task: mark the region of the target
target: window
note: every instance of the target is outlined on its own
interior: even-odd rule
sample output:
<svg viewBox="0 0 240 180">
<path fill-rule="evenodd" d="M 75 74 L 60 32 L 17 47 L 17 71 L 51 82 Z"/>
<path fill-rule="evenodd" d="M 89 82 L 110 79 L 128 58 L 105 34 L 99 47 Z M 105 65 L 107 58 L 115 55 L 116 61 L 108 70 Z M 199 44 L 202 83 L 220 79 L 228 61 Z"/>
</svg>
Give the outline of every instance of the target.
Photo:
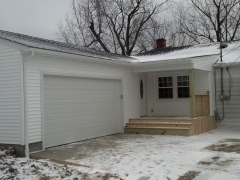
<svg viewBox="0 0 240 180">
<path fill-rule="evenodd" d="M 143 82 L 141 78 L 140 85 L 140 96 L 142 100 L 143 98 L 144 89 L 143 86 Z"/>
<path fill-rule="evenodd" d="M 178 94 L 178 98 L 186 98 L 190 97 L 189 88 L 189 76 L 178 76 L 177 78 Z"/>
<path fill-rule="evenodd" d="M 166 98 L 173 98 L 173 86 L 172 77 L 159 77 L 158 80 L 158 89 L 159 99 Z"/>
</svg>

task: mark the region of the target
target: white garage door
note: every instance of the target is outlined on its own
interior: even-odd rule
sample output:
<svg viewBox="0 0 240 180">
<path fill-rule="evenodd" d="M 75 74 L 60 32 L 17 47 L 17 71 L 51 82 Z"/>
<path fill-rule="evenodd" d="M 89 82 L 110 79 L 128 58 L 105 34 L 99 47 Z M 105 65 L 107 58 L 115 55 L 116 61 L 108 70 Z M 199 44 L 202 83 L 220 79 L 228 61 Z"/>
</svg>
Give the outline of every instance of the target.
<svg viewBox="0 0 240 180">
<path fill-rule="evenodd" d="M 120 124 L 121 110 L 120 103 L 121 99 L 120 94 L 120 81 L 116 80 L 85 78 L 58 76 L 44 76 L 44 111 L 45 147 L 50 147 L 68 143 L 112 134 L 120 132 Z"/>
</svg>

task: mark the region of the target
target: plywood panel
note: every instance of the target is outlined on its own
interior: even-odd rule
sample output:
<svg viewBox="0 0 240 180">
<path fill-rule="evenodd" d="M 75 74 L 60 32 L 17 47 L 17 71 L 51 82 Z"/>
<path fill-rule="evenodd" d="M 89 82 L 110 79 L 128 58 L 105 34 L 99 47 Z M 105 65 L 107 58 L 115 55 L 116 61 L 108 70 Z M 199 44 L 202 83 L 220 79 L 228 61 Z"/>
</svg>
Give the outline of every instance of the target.
<svg viewBox="0 0 240 180">
<path fill-rule="evenodd" d="M 209 95 L 195 95 L 195 117 L 199 117 L 206 116 L 210 115 L 210 110 L 209 99 Z"/>
</svg>

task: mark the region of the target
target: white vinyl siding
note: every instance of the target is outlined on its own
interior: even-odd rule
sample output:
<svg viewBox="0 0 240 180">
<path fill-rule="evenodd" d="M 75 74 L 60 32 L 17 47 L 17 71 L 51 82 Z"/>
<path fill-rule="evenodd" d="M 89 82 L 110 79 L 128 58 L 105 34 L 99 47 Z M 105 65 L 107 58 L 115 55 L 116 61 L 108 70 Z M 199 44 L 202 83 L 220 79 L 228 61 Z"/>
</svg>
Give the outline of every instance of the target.
<svg viewBox="0 0 240 180">
<path fill-rule="evenodd" d="M 214 73 L 212 70 L 211 72 L 205 71 L 195 70 L 195 94 L 203 95 L 209 93 L 210 99 L 210 115 L 214 115 L 215 104 L 214 83 Z"/>
<path fill-rule="evenodd" d="M 208 73 L 210 75 L 208 76 L 209 82 L 209 87 L 210 103 L 210 115 L 214 115 L 215 105 L 215 85 L 214 76 L 214 72 L 212 71 Z"/>
<path fill-rule="evenodd" d="M 22 118 L 22 99 L 21 92 L 22 94 L 21 85 L 21 54 L 19 50 L 16 50 L 1 44 L 0 45 L 0 143 L 5 144 L 23 144 L 22 133 L 23 135 Z"/>
<path fill-rule="evenodd" d="M 221 125 L 234 126 L 240 126 L 240 72 L 240 66 L 231 66 L 229 69 L 230 73 L 232 77 L 232 95 L 230 100 L 228 101 L 224 101 L 225 113 L 225 119 L 219 124 Z M 220 68 L 217 68 L 216 70 L 217 84 L 216 88 L 217 86 L 216 100 L 217 104 L 216 106 L 218 110 L 219 115 L 222 117 L 222 105 L 220 97 L 221 91 L 220 71 Z M 224 85 L 224 94 L 228 96 L 229 94 L 229 77 L 225 67 L 224 69 L 224 73 L 223 77 Z"/>
<path fill-rule="evenodd" d="M 100 77 L 102 76 L 112 78 L 116 76 L 122 78 L 123 102 L 123 110 L 124 114 L 123 125 L 129 121 L 129 118 L 139 117 L 140 106 L 139 91 L 139 78 L 138 74 L 131 73 L 131 69 L 126 67 L 116 66 L 112 66 L 105 64 L 94 63 L 80 62 L 76 60 L 65 59 L 61 59 L 39 56 L 35 56 L 34 58 L 27 61 L 27 75 L 28 111 L 29 133 L 29 143 L 42 141 L 42 127 L 41 104 L 41 72 L 49 73 L 50 74 L 54 73 L 63 75 L 80 76 L 84 75 L 92 77 Z"/>
<path fill-rule="evenodd" d="M 170 71 L 164 72 L 148 73 L 147 76 L 147 111 L 149 116 L 190 116 L 190 99 L 188 98 L 178 98 L 177 95 L 177 76 L 181 76 L 188 75 L 190 71 L 187 70 L 183 71 Z M 212 94 L 214 89 L 213 76 L 213 72 L 195 70 L 195 93 L 198 94 L 207 94 L 209 90 L 209 92 L 211 96 L 210 102 L 211 114 L 214 114 L 214 94 Z M 158 93 L 157 78 L 163 76 L 168 76 L 166 77 L 172 76 L 173 78 L 173 99 L 158 99 Z M 153 113 L 152 111 L 153 108 Z"/>
<path fill-rule="evenodd" d="M 195 94 L 207 94 L 209 90 L 209 84 L 208 79 L 209 81 L 209 75 L 208 77 L 209 72 L 205 71 L 201 71 L 195 70 Z"/>
<path fill-rule="evenodd" d="M 177 76 L 186 75 L 189 73 L 186 69 L 185 71 L 172 71 L 151 73 L 147 74 L 147 88 L 149 87 L 151 88 L 147 89 L 148 95 L 147 94 L 148 100 L 147 98 L 148 104 L 148 115 L 163 116 L 190 116 L 190 102 L 189 98 L 178 98 L 177 95 Z M 165 76 L 167 77 L 172 76 L 173 78 L 173 98 L 171 99 L 159 99 L 158 96 L 158 87 L 157 83 L 158 77 L 163 77 Z M 152 114 L 151 109 L 153 109 L 153 113 Z"/>
<path fill-rule="evenodd" d="M 192 66 L 196 69 L 207 71 L 212 71 L 212 67 L 213 63 L 217 61 L 219 59 L 219 55 L 210 55 L 212 56 L 208 56 L 198 57 L 192 58 L 192 59 L 194 66 Z"/>
</svg>

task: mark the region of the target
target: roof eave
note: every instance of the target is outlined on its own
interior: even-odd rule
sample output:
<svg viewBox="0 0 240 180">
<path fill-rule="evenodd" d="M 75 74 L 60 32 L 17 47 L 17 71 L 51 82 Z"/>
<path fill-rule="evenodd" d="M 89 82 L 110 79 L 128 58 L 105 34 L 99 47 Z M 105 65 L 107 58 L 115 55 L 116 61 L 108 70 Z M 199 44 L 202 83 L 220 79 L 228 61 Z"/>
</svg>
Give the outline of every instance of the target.
<svg viewBox="0 0 240 180">
<path fill-rule="evenodd" d="M 30 47 L 30 48 L 24 50 L 23 52 L 26 53 L 32 52 L 43 55 L 44 56 L 50 56 L 59 58 L 64 59 L 72 59 L 80 61 L 94 62 L 103 63 L 119 65 L 125 66 L 129 66 L 132 64 L 128 61 L 126 61 L 114 59 L 102 57 L 90 56 L 84 55 L 72 54 L 63 52 L 47 50 L 46 49 L 34 48 Z"/>
<path fill-rule="evenodd" d="M 185 70 L 194 68 L 192 60 L 189 58 L 186 59 L 178 59 L 163 61 L 148 62 L 144 63 L 132 63 L 132 72 L 137 73 L 155 72 L 160 71 L 178 70 Z"/>
<path fill-rule="evenodd" d="M 0 37 L 0 43 L 1 43 L 9 47 L 11 47 L 15 49 L 18 49 L 24 51 L 28 49 L 29 47 L 25 45 L 23 45 L 19 43 L 6 39 Z"/>
<path fill-rule="evenodd" d="M 230 62 L 228 63 L 215 63 L 214 62 L 213 67 L 217 68 L 218 67 L 226 67 L 235 66 L 239 66 L 240 64 L 240 62 Z"/>
</svg>

